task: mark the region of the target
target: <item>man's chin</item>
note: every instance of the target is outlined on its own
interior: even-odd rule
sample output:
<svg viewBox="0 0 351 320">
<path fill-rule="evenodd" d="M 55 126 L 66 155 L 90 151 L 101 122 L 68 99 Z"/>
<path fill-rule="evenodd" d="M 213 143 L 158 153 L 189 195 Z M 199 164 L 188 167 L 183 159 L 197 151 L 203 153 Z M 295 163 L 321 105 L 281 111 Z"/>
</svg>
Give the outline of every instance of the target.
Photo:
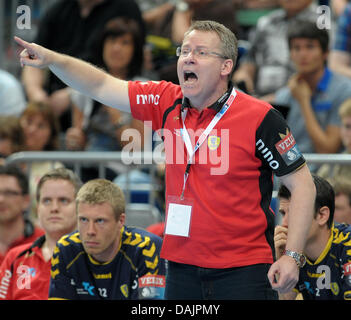
<svg viewBox="0 0 351 320">
<path fill-rule="evenodd" d="M 193 86 L 187 85 L 183 85 L 181 86 L 182 90 L 183 96 L 191 100 L 192 99 L 196 97 L 196 88 Z"/>
</svg>

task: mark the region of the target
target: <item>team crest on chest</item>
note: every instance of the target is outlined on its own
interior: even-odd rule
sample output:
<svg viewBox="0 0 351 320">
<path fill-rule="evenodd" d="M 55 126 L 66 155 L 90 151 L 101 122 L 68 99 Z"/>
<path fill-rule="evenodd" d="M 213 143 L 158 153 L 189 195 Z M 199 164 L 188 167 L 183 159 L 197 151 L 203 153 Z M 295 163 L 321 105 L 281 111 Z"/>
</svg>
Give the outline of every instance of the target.
<svg viewBox="0 0 351 320">
<path fill-rule="evenodd" d="M 127 298 L 128 298 L 129 294 L 129 292 L 128 285 L 126 284 L 124 284 L 120 286 L 120 289 L 123 295 Z"/>
<path fill-rule="evenodd" d="M 335 282 L 331 282 L 330 284 L 330 288 L 333 294 L 336 296 L 339 294 L 340 290 L 338 284 Z"/>
<path fill-rule="evenodd" d="M 211 134 L 208 138 L 208 148 L 211 150 L 215 150 L 219 147 L 220 143 L 220 137 L 212 135 Z"/>
</svg>

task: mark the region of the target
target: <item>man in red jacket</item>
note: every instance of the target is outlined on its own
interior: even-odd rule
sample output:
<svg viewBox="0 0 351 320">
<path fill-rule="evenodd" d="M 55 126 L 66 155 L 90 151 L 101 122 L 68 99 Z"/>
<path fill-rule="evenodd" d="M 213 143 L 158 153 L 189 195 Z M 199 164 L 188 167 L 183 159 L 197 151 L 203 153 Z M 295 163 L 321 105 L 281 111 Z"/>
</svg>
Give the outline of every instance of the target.
<svg viewBox="0 0 351 320">
<path fill-rule="evenodd" d="M 13 247 L 27 243 L 31 243 L 38 237 L 44 233 L 42 229 L 35 227 L 31 221 L 26 216 L 25 212 L 29 206 L 30 199 L 28 191 L 28 180 L 26 176 L 19 168 L 12 166 L 0 166 L 0 264 L 1 264 L 7 252 Z"/>
<path fill-rule="evenodd" d="M 287 247 L 297 258 L 301 255 L 312 220 L 315 189 L 309 170 L 283 117 L 270 105 L 236 90 L 230 82 L 236 60 L 237 40 L 230 30 L 215 21 L 195 21 L 185 35 L 182 45 L 177 51 L 178 58 L 177 71 L 180 85 L 164 82 L 128 82 L 111 76 L 85 62 L 15 38 L 17 42 L 26 49 L 21 52 L 21 64 L 40 68 L 47 67 L 69 85 L 108 106 L 132 113 L 134 118 L 150 123 L 164 140 L 166 160 L 166 219 L 165 234 L 160 257 L 169 260 L 165 295 L 166 299 L 273 299 L 277 296 L 272 289 L 282 292 L 289 292 L 297 283 L 299 272 L 299 260 L 286 254 L 274 263 L 273 240 L 274 214 L 270 207 L 274 173 L 289 187 L 292 194 L 292 210 Z"/>
<path fill-rule="evenodd" d="M 18 246 L 9 251 L 0 267 L 0 300 L 44 300 L 48 298 L 50 279 L 51 259 L 57 241 L 64 235 L 73 231 L 76 227 L 76 212 L 75 197 L 81 185 L 80 179 L 70 170 L 63 168 L 59 168 L 51 171 L 44 175 L 39 182 L 37 192 L 37 212 L 40 224 L 45 231 L 45 235 L 39 237 L 32 243 Z"/>
</svg>

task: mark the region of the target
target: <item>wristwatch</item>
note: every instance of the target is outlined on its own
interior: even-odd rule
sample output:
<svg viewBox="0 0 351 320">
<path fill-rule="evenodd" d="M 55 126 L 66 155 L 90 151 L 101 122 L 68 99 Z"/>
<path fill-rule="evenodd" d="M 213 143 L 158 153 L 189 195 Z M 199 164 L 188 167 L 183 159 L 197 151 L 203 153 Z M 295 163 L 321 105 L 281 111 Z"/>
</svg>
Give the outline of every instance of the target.
<svg viewBox="0 0 351 320">
<path fill-rule="evenodd" d="M 292 257 L 295 261 L 298 266 L 298 267 L 302 268 L 305 264 L 306 262 L 306 258 L 301 252 L 301 254 L 297 252 L 289 250 L 285 250 L 284 252 L 284 256 L 285 255 Z"/>
</svg>

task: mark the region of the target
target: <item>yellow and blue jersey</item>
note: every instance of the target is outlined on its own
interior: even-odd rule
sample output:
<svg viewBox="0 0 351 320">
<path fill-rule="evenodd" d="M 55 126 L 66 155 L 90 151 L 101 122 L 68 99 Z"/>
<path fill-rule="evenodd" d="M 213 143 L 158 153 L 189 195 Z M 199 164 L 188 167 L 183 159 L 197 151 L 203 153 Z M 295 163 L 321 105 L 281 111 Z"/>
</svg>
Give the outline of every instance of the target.
<svg viewBox="0 0 351 320">
<path fill-rule="evenodd" d="M 120 248 L 117 254 L 112 260 L 105 263 L 100 263 L 94 260 L 92 256 L 86 253 L 80 239 L 79 232 L 72 233 L 61 238 L 58 242 L 53 254 L 52 261 L 49 299 L 71 299 L 75 300 L 80 299 L 116 299 L 120 300 L 131 299 L 163 299 L 165 280 L 165 262 L 159 255 L 163 239 L 142 229 L 124 226 L 121 233 Z M 152 287 L 147 290 L 139 287 L 142 282 L 143 277 L 154 277 L 158 281 L 147 281 L 153 283 L 158 283 L 159 285 Z"/>
<path fill-rule="evenodd" d="M 305 265 L 300 271 L 300 275 L 299 280 L 295 289 L 297 292 L 301 292 L 304 300 L 351 300 L 351 225 L 339 224 L 332 227 L 330 237 L 326 246 L 322 253 L 314 263 L 308 259 Z"/>
</svg>

